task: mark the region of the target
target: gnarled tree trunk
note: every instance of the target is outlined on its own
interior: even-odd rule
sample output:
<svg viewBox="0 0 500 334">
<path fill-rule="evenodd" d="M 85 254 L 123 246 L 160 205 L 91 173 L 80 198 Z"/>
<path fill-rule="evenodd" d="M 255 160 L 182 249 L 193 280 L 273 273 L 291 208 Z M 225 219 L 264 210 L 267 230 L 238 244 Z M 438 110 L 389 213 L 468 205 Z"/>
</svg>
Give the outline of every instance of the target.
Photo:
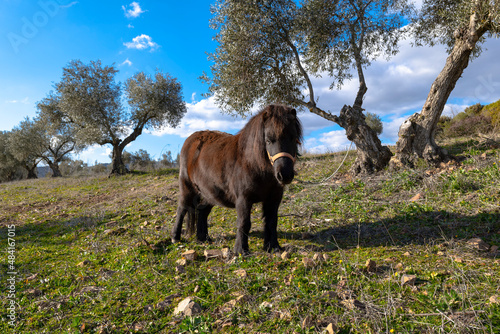
<svg viewBox="0 0 500 334">
<path fill-rule="evenodd" d="M 52 171 L 52 177 L 62 177 L 62 174 L 60 170 L 58 162 L 54 162 L 48 161 L 47 162 Z"/>
<path fill-rule="evenodd" d="M 451 159 L 446 150 L 438 146 L 435 141 L 435 132 L 437 124 L 445 106 L 448 98 L 469 62 L 470 56 L 475 47 L 478 40 L 485 33 L 486 29 L 477 29 L 477 14 L 471 16 L 469 27 L 460 31 L 455 32 L 455 44 L 450 54 L 447 59 L 444 67 L 432 85 L 426 101 L 421 112 L 413 115 L 401 125 L 398 135 L 399 139 L 396 145 L 396 153 L 394 158 L 391 163 L 393 167 L 404 165 L 413 167 L 418 159 L 423 159 L 430 163 L 436 164 Z"/>
<path fill-rule="evenodd" d="M 124 163 L 122 158 L 122 154 L 126 146 L 131 142 L 135 140 L 138 136 L 142 134 L 142 130 L 147 120 L 140 123 L 136 126 L 131 134 L 122 140 L 116 139 L 114 143 L 112 143 L 113 147 L 112 158 L 112 170 L 109 176 L 116 175 L 124 175 L 129 172 Z"/>
<path fill-rule="evenodd" d="M 341 109 L 339 116 L 334 115 L 319 108 L 311 103 L 307 103 L 310 111 L 326 119 L 333 121 L 346 130 L 347 138 L 356 144 L 357 150 L 357 156 L 354 164 L 351 168 L 352 175 L 367 174 L 371 174 L 387 167 L 393 154 L 387 146 L 383 146 L 375 131 L 366 124 L 365 117 L 360 106 L 355 105 L 354 107 L 346 105 Z"/>
<path fill-rule="evenodd" d="M 124 175 L 128 173 L 128 170 L 125 165 L 122 158 L 123 148 L 122 149 L 120 145 L 113 146 L 112 157 L 112 169 L 110 175 L 111 176 Z"/>
<path fill-rule="evenodd" d="M 28 172 L 27 179 L 37 179 L 38 177 L 36 173 L 36 169 L 37 167 L 36 165 L 30 166 L 26 165 L 25 168 L 27 171 Z"/>
<path fill-rule="evenodd" d="M 391 158 L 392 154 L 387 146 L 383 146 L 375 131 L 368 126 L 365 121 L 365 116 L 362 112 L 361 108 L 344 105 L 340 112 L 339 120 L 338 124 L 343 127 L 346 131 L 347 138 L 356 144 L 357 148 L 357 156 L 353 166 L 351 167 L 351 171 L 354 175 L 363 174 L 370 174 L 381 170 L 387 166 Z"/>
</svg>

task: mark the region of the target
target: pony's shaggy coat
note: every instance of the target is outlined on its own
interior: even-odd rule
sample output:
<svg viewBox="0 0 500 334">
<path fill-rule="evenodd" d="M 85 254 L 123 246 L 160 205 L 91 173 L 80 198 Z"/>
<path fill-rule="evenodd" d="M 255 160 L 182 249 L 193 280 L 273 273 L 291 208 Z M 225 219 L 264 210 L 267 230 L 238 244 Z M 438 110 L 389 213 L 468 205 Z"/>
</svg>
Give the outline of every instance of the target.
<svg viewBox="0 0 500 334">
<path fill-rule="evenodd" d="M 250 216 L 252 205 L 259 202 L 263 202 L 264 234 L 264 249 L 269 251 L 280 248 L 277 236 L 277 212 L 282 199 L 284 185 L 290 183 L 294 176 L 294 162 L 302 135 L 302 128 L 294 109 L 281 105 L 270 105 L 252 118 L 238 134 L 234 135 L 216 131 L 198 131 L 186 139 L 181 151 L 179 180 L 180 194 L 176 220 L 173 230 L 173 240 L 180 241 L 183 218 L 188 215 L 188 234 L 194 233 L 196 220 L 197 240 L 204 241 L 208 238 L 207 218 L 214 204 L 237 209 L 237 229 L 234 249 L 235 253 L 249 253 L 248 236 L 251 227 Z M 288 153 L 280 156 L 272 165 L 269 157 L 281 153 Z"/>
</svg>

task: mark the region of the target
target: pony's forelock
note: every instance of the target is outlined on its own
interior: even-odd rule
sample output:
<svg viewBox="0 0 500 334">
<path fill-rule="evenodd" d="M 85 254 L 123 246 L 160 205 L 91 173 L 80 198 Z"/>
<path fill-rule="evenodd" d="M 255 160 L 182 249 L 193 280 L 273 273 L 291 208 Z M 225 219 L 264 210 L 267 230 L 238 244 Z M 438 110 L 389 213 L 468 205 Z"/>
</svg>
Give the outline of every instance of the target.
<svg viewBox="0 0 500 334">
<path fill-rule="evenodd" d="M 264 130 L 266 125 L 270 125 L 278 136 L 289 126 L 293 125 L 295 128 L 297 143 L 301 143 L 303 139 L 303 132 L 301 123 L 296 114 L 296 110 L 285 105 L 271 104 L 250 119 L 243 129 L 239 133 L 241 146 L 247 153 L 251 153 L 260 161 L 263 166 L 266 164 L 266 148 Z"/>
</svg>

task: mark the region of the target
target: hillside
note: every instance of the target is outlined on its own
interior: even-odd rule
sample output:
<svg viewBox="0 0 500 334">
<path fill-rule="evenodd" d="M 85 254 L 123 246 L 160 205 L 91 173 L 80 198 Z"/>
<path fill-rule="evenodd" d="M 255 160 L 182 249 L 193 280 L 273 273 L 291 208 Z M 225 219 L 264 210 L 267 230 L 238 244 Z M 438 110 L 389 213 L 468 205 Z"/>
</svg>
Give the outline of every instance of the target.
<svg viewBox="0 0 500 334">
<path fill-rule="evenodd" d="M 8 325 L 10 297 L 2 293 L 1 333 L 181 333 L 185 332 L 312 333 L 327 330 L 342 333 L 500 333 L 500 218 L 500 150 L 472 140 L 456 140 L 446 146 L 449 151 L 462 158 L 461 162 L 431 168 L 423 164 L 418 169 L 383 173 L 367 178 L 351 179 L 345 174 L 354 156 L 353 151 L 338 174 L 324 184 L 313 183 L 330 175 L 343 158 L 343 154 L 302 157 L 297 164 L 298 177 L 285 191 L 278 227 L 279 239 L 286 252 L 279 254 L 262 253 L 260 206 L 255 206 L 250 241 L 251 257 L 225 257 L 214 251 L 212 258 L 206 259 L 203 251 L 233 248 L 236 216 L 234 210 L 215 208 L 208 221 L 212 243 L 202 244 L 192 241 L 171 245 L 169 235 L 175 216 L 177 192 L 176 170 L 148 174 L 132 174 L 119 178 L 90 177 L 29 180 L 0 184 L 0 217 L 2 244 L 12 257 L 2 262 L 1 279 L 6 289 L 16 290 L 15 328 Z M 174 309 L 187 296 L 194 300 L 193 316 L 174 315 Z M 194 261 L 182 253 L 193 249 L 198 256 Z M 16 279 L 15 286 L 7 282 L 13 275 Z"/>
</svg>

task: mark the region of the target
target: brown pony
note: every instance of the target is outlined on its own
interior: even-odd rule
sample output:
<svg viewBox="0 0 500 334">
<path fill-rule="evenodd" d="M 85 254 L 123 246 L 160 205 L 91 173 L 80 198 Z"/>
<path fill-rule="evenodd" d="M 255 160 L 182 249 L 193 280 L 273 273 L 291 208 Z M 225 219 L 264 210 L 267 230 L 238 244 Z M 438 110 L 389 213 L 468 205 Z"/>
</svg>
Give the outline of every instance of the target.
<svg viewBox="0 0 500 334">
<path fill-rule="evenodd" d="M 188 213 L 188 234 L 194 233 L 196 220 L 197 240 L 202 241 L 208 240 L 208 231 L 207 218 L 214 204 L 237 209 L 237 230 L 234 251 L 238 254 L 249 254 L 248 237 L 251 226 L 250 215 L 253 203 L 263 202 L 264 236 L 264 250 L 269 251 L 280 248 L 277 236 L 277 221 L 278 209 L 282 199 L 284 185 L 288 184 L 294 179 L 294 165 L 299 144 L 302 138 L 302 128 L 295 109 L 281 105 L 270 105 L 252 118 L 238 134 L 234 135 L 216 131 L 199 131 L 187 138 L 181 150 L 179 179 L 180 193 L 176 219 L 173 229 L 173 241 L 180 241 L 183 219 Z"/>
</svg>

